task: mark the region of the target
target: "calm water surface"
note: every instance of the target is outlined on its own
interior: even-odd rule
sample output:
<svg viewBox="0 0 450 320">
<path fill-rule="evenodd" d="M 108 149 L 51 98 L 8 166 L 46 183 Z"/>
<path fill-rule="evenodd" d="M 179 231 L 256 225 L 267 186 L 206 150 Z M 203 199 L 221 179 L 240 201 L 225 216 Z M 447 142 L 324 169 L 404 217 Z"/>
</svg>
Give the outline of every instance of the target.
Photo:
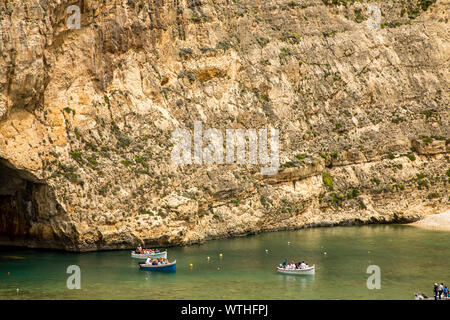
<svg viewBox="0 0 450 320">
<path fill-rule="evenodd" d="M 168 248 L 169 260 L 177 259 L 177 271 L 174 275 L 139 271 L 136 260 L 130 258 L 128 251 L 99 252 L 78 254 L 35 250 L 22 250 L 7 248 L 0 249 L 0 299 L 412 299 L 415 292 L 421 291 L 431 296 L 432 284 L 437 281 L 450 284 L 450 232 L 427 230 L 405 225 L 373 225 L 369 226 L 320 228 L 262 234 L 239 238 L 209 241 L 204 244 L 186 247 Z M 316 274 L 312 276 L 289 276 L 277 274 L 274 269 L 285 258 L 305 261 L 316 266 Z M 365 284 L 369 276 L 366 272 L 368 265 L 378 265 L 381 269 L 381 290 L 369 290 Z M 65 271 L 69 265 L 78 265 L 81 269 L 81 290 L 68 290 L 65 283 L 70 275 Z"/>
</svg>

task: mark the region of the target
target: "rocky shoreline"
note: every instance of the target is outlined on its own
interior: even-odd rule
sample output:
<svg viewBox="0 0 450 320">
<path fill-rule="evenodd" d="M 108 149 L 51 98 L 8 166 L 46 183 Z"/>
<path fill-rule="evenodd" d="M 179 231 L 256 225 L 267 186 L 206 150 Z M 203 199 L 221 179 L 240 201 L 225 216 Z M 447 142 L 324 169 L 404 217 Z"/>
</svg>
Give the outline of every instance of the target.
<svg viewBox="0 0 450 320">
<path fill-rule="evenodd" d="M 420 220 L 416 222 L 412 223 L 412 225 L 425 228 L 431 229 L 442 230 L 446 230 L 450 231 L 450 210 L 441 213 L 430 215 L 427 216 Z"/>
<path fill-rule="evenodd" d="M 58 241 L 32 241 L 28 240 L 14 241 L 9 241 L 4 239 L 0 239 L 0 246 L 23 247 L 37 249 L 58 250 L 73 252 L 80 252 L 107 251 L 135 249 L 139 244 L 149 248 L 186 246 L 203 244 L 207 241 L 213 240 L 226 239 L 249 236 L 264 233 L 286 231 L 292 231 L 313 228 L 324 228 L 344 226 L 348 227 L 355 226 L 379 224 L 379 225 L 394 224 L 416 224 L 422 217 L 416 214 L 400 216 L 398 216 L 373 218 L 363 220 L 356 218 L 352 218 L 339 221 L 324 221 L 291 227 L 278 227 L 261 230 L 252 230 L 248 231 L 214 235 L 195 240 L 175 242 L 147 241 L 137 240 L 133 242 L 114 244 L 101 243 L 90 245 L 86 245 L 70 244 Z"/>
</svg>

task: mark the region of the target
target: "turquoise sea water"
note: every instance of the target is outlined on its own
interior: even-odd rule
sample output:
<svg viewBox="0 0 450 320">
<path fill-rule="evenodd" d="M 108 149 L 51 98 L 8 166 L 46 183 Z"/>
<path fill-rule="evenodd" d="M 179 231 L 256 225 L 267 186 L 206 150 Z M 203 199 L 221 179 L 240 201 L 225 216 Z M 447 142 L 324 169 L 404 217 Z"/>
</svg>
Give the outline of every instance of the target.
<svg viewBox="0 0 450 320">
<path fill-rule="evenodd" d="M 450 232 L 427 230 L 405 225 L 373 225 L 363 226 L 306 229 L 297 231 L 274 232 L 238 238 L 209 241 L 202 245 L 168 248 L 169 260 L 177 259 L 177 270 L 175 274 L 154 273 L 139 270 L 136 259 L 131 259 L 129 251 L 119 251 L 84 253 L 80 254 L 37 250 L 4 248 L 0 250 L 0 299 L 412 299 L 415 292 L 421 291 L 431 296 L 432 286 L 437 281 L 450 284 Z M 284 258 L 316 264 L 316 274 L 312 276 L 289 276 L 277 274 L 274 269 Z M 65 284 L 69 276 L 66 272 L 68 265 L 78 265 L 81 270 L 81 289 L 69 290 Z M 369 265 L 378 265 L 381 271 L 381 289 L 369 290 L 365 284 L 369 276 L 366 272 Z"/>
</svg>

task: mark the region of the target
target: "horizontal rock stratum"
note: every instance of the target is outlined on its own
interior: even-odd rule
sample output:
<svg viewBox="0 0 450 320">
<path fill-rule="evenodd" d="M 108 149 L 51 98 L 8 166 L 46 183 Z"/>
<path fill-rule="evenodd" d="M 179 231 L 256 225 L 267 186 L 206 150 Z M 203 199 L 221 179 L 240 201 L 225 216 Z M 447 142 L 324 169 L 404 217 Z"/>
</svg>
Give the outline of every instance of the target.
<svg viewBox="0 0 450 320">
<path fill-rule="evenodd" d="M 449 80 L 450 60 L 449 23 L 450 1 L 434 1 L 252 0 L 100 1 L 0 0 L 0 244 L 82 251 L 127 248 L 140 244 L 155 246 L 187 244 L 215 238 L 277 230 L 345 224 L 405 222 L 449 209 Z M 279 172 L 272 176 L 261 175 L 259 165 L 226 164 L 178 165 L 171 160 L 173 131 L 180 128 L 192 131 L 196 121 L 201 121 L 204 129 L 279 129 Z M 80 28 L 68 28 L 72 4 L 80 9 Z M 380 20 L 373 23 L 378 9 Z"/>
</svg>

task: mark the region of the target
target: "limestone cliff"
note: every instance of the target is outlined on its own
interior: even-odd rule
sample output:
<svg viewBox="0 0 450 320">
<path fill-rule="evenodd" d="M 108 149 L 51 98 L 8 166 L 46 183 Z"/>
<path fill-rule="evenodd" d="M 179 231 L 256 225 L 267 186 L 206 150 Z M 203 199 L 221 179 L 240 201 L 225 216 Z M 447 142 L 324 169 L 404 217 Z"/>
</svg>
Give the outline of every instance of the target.
<svg viewBox="0 0 450 320">
<path fill-rule="evenodd" d="M 271 230 L 341 224 L 410 221 L 424 215 L 449 209 L 449 66 L 449 0 L 428 1 L 276 0 L 103 0 L 0 0 L 0 244 L 84 250 L 128 248 L 140 243 L 157 246 L 193 243 L 213 238 Z M 177 165 L 171 160 L 172 132 L 179 127 L 192 130 L 195 121 L 201 121 L 204 128 L 278 128 L 281 170 L 274 176 L 261 176 L 258 165 Z M 80 7 L 80 29 L 67 28 L 71 4 Z M 371 27 L 369 5 L 377 5 L 381 13 L 378 27 Z"/>
</svg>

